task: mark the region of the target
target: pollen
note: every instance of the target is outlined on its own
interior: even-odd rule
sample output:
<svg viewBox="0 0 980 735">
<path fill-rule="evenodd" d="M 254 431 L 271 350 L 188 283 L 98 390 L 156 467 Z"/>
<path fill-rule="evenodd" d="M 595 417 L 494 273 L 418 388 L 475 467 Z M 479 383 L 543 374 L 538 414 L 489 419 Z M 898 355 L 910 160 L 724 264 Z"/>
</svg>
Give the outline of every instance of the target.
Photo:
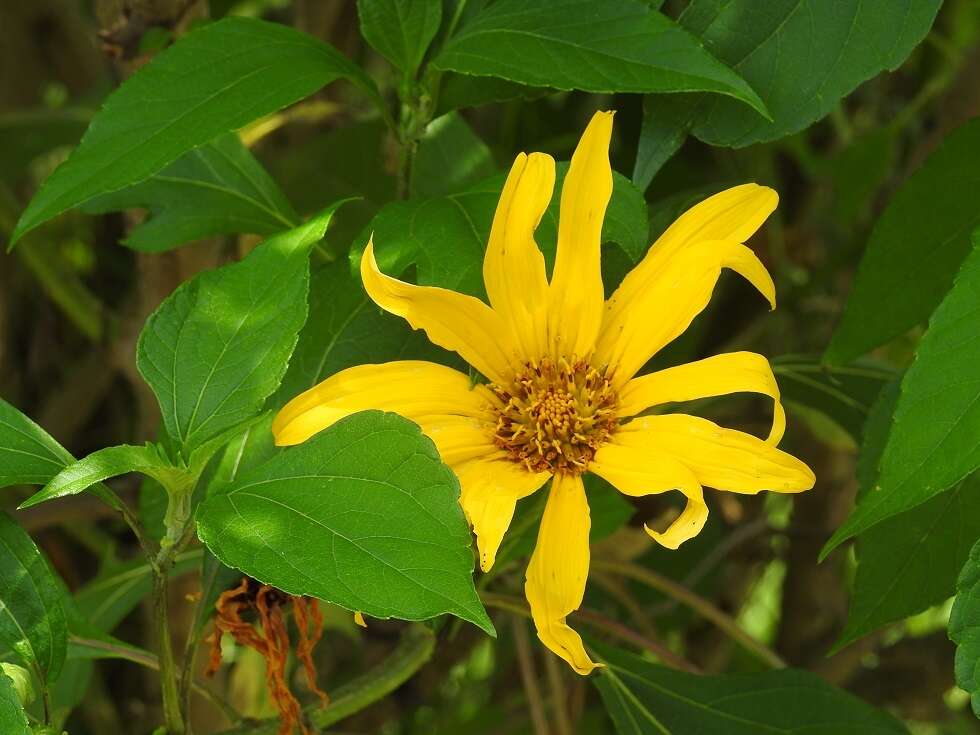
<svg viewBox="0 0 980 735">
<path fill-rule="evenodd" d="M 524 369 L 507 385 L 490 384 L 490 388 L 499 400 L 494 438 L 495 444 L 506 452 L 510 459 L 525 466 L 529 471 L 576 475 L 585 472 L 599 447 L 610 437 L 617 425 L 616 405 L 617 397 L 604 368 L 596 368 L 585 359 L 546 359 L 525 363 Z"/>
</svg>

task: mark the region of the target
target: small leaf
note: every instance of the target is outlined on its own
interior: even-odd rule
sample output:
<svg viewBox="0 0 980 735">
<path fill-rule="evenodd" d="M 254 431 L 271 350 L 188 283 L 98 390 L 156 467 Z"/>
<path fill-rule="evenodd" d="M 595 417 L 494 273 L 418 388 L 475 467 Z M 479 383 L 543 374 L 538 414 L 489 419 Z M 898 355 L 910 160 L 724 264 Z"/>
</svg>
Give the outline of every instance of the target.
<svg viewBox="0 0 980 735">
<path fill-rule="evenodd" d="M 191 151 L 148 179 L 132 186 L 94 198 L 83 206 L 84 212 L 96 214 L 132 208 L 149 209 L 150 219 L 135 227 L 123 241 L 128 247 L 145 252 L 160 252 L 197 239 L 226 234 L 245 233 L 268 235 L 297 226 L 298 217 L 276 183 L 235 134 L 225 134 L 211 142 Z"/>
<path fill-rule="evenodd" d="M 167 433 L 182 448 L 185 458 L 205 441 L 259 413 L 266 398 L 277 389 L 307 313 L 308 252 L 323 234 L 338 202 L 302 225 L 265 241 L 241 261 L 200 275 L 179 287 L 154 313 L 143 328 L 137 350 L 137 366 L 159 400 Z"/>
<path fill-rule="evenodd" d="M 965 124 L 947 137 L 942 144 L 904 184 L 876 223 L 857 272 L 843 316 L 824 357 L 830 362 L 845 363 L 925 322 L 952 285 L 956 272 L 970 251 L 970 234 L 980 223 L 980 210 L 972 193 L 980 183 L 980 119 Z"/>
<path fill-rule="evenodd" d="M 460 191 L 494 173 L 495 169 L 491 152 L 487 146 L 472 130 L 462 117 L 455 113 L 449 113 L 430 122 L 421 140 L 411 171 L 411 196 L 425 198 L 445 195 Z"/>
<path fill-rule="evenodd" d="M 918 348 L 915 361 L 908 369 L 902 382 L 893 425 L 881 459 L 879 476 L 875 487 L 861 499 L 854 511 L 828 542 L 821 553 L 821 559 L 843 541 L 863 532 L 884 520 L 917 506 L 954 485 L 980 466 L 980 382 L 977 378 L 977 366 L 980 362 L 980 345 L 976 329 L 980 315 L 980 237 L 979 233 L 975 238 L 977 245 L 960 270 L 954 285 L 931 318 L 929 327 Z"/>
<path fill-rule="evenodd" d="M 956 584 L 956 596 L 950 615 L 948 630 L 949 637 L 957 646 L 954 670 L 957 685 L 970 694 L 973 713 L 980 718 L 980 541 L 973 546 L 966 562 L 963 566 Z"/>
<path fill-rule="evenodd" d="M 5 513 L 0 512 L 0 645 L 14 651 L 26 667 L 33 670 L 39 681 L 53 683 L 59 676 L 65 659 L 67 632 L 66 617 L 62 602 L 62 589 L 44 558 L 28 535 Z"/>
<path fill-rule="evenodd" d="M 0 670 L 0 731 L 6 735 L 31 735 L 30 727 L 14 682 L 7 675 L 4 671 Z"/>
<path fill-rule="evenodd" d="M 767 115 L 765 104 L 744 80 L 712 56 L 695 37 L 646 4 L 633 0 L 599 3 L 589 0 L 552 0 L 530 3 L 519 0 L 500 0 L 482 9 L 460 27 L 432 62 L 436 68 L 475 75 L 499 77 L 525 85 L 597 92 L 713 92 L 729 96 L 754 109 L 753 115 Z"/>
<path fill-rule="evenodd" d="M 805 732 L 809 735 L 880 735 L 906 733 L 906 729 L 888 713 L 879 711 L 847 692 L 835 688 L 812 672 L 790 669 L 732 675 L 700 676 L 657 666 L 639 657 L 607 645 L 594 644 L 600 660 L 606 664 L 592 680 L 597 688 L 618 732 L 622 735 L 688 735 L 694 733 L 715 733 L 727 735 L 792 734 Z"/>
<path fill-rule="evenodd" d="M 60 472 L 41 490 L 22 503 L 18 509 L 25 509 L 43 502 L 79 493 L 109 478 L 133 472 L 138 472 L 155 479 L 166 486 L 186 475 L 186 470 L 174 467 L 163 457 L 159 448 L 150 443 L 143 446 L 121 445 L 101 449 L 67 466 Z"/>
<path fill-rule="evenodd" d="M 414 76 L 428 47 L 439 28 L 442 15 L 442 0 L 358 0 L 357 5 L 362 35 L 372 46 L 395 66 L 410 76 Z"/>
<path fill-rule="evenodd" d="M 124 82 L 108 99 L 74 152 L 44 183 L 19 220 L 11 239 L 11 246 L 27 232 L 55 216 L 99 196 L 145 180 L 191 150 L 307 96 L 340 77 L 348 78 L 377 98 L 374 84 L 359 67 L 326 43 L 284 25 L 240 17 L 228 17 L 191 31 Z"/>
<path fill-rule="evenodd" d="M 233 483 L 213 491 L 197 511 L 199 537 L 222 562 L 289 593 L 311 595 L 372 617 L 423 620 L 449 612 L 493 633 L 493 627 L 476 594 L 472 578 L 474 559 L 469 531 L 459 504 L 459 488 L 455 476 L 439 459 L 434 446 L 415 425 L 398 416 L 373 411 L 353 415 L 324 430 L 305 443 L 279 452 L 271 460 L 239 475 Z"/>
<path fill-rule="evenodd" d="M 0 399 L 0 488 L 20 484 L 45 484 L 68 464 L 74 461 L 72 456 L 37 424 L 10 404 Z"/>
</svg>

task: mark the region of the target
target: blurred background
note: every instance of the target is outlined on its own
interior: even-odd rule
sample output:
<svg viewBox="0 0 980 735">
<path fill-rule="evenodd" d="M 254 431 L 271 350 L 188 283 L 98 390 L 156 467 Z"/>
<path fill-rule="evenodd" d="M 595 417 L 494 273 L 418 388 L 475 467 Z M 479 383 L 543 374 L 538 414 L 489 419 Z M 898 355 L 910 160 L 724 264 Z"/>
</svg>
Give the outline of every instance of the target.
<svg viewBox="0 0 980 735">
<path fill-rule="evenodd" d="M 690 139 L 647 188 L 652 240 L 686 207 L 714 191 L 749 180 L 771 185 L 782 197 L 776 213 L 751 244 L 775 277 L 780 307 L 770 314 L 746 283 L 724 276 L 710 308 L 658 359 L 669 365 L 732 349 L 752 349 L 771 357 L 791 416 L 784 447 L 816 469 L 818 488 L 799 497 L 711 494 L 712 516 L 703 534 L 675 553 L 653 547 L 642 532 L 642 522 L 671 511 L 662 499 L 632 499 L 639 511 L 595 550 L 596 555 L 636 562 L 692 589 L 785 659 L 900 715 L 916 733 L 980 733 L 964 693 L 953 687 L 953 648 L 944 629 L 946 605 L 874 632 L 828 656 L 846 623 L 853 556 L 843 550 L 818 566 L 816 553 L 852 507 L 857 439 L 872 401 L 911 359 L 912 340 L 897 343 L 848 368 L 828 372 L 819 365 L 872 225 L 893 192 L 951 130 L 980 112 L 980 6 L 969 0 L 948 0 L 926 40 L 899 69 L 863 84 L 820 123 L 778 142 L 731 151 Z M 146 214 L 137 210 L 96 216 L 72 211 L 29 234 L 13 253 L 0 252 L 0 394 L 33 418 L 77 456 L 109 444 L 141 442 L 156 435 L 156 403 L 135 369 L 134 340 L 147 315 L 183 280 L 247 252 L 256 238 L 216 238 L 164 253 L 136 253 L 119 242 Z M 392 69 L 360 39 L 355 3 L 338 0 L 30 0 L 0 0 L 0 244 L 38 186 L 80 138 L 106 94 L 199 20 L 237 13 L 281 22 L 328 41 L 392 87 Z M 422 671 L 387 699 L 343 723 L 340 731 L 354 733 L 522 733 L 534 728 L 525 672 L 528 661 L 540 671 L 543 698 L 564 696 L 578 732 L 611 731 L 594 690 L 530 641 L 527 627 L 495 613 L 500 639 L 492 642 L 471 626 L 459 626 Z M 304 216 L 343 196 L 363 198 L 342 211 L 316 258 L 342 258 L 381 205 L 395 198 L 395 147 L 373 112 L 346 85 L 338 84 L 241 132 L 242 138 Z M 148 614 L 135 603 L 148 579 L 132 573 L 135 548 L 126 530 L 96 501 L 80 496 L 18 515 L 74 592 L 124 640 L 148 641 Z M 519 150 L 545 151 L 565 160 L 595 108 L 617 109 L 612 166 L 629 177 L 633 169 L 642 110 L 639 97 L 544 92 L 464 110 L 464 119 L 490 149 L 496 169 L 505 169 Z M 585 605 L 669 641 L 705 672 L 753 670 L 761 665 L 696 613 L 645 587 L 627 585 L 597 572 Z M 66 727 L 74 735 L 114 732 L 145 733 L 158 717 L 153 678 L 127 662 L 78 662 L 59 684 L 63 701 L 78 703 Z M 321 683 L 329 690 L 384 658 L 398 640 L 399 624 L 375 622 L 362 634 L 342 611 L 327 608 L 327 633 L 317 652 Z M 262 661 L 245 653 L 222 675 L 231 703 L 245 714 L 269 716 Z M 704 409 L 732 426 L 765 427 L 768 408 L 763 402 L 735 398 Z M 134 480 L 119 489 L 151 516 L 160 496 Z M 218 710 L 198 700 L 195 715 L 201 733 L 228 726 Z M 198 584 L 190 573 L 177 584 L 177 594 L 193 596 Z M 519 585 L 523 567 L 517 564 L 502 571 Z M 0 501 L 9 510 L 24 496 L 13 493 Z M 684 2 L 667 2 L 665 11 L 674 18 Z"/>
</svg>

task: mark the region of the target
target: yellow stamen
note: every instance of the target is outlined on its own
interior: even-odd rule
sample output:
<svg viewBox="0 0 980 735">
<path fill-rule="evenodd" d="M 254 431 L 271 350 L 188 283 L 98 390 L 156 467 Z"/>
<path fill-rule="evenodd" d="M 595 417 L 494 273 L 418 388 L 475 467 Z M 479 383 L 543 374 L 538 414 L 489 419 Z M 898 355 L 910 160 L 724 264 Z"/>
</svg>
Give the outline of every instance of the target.
<svg viewBox="0 0 980 735">
<path fill-rule="evenodd" d="M 523 370 L 507 385 L 491 384 L 490 388 L 500 401 L 494 439 L 496 445 L 505 451 L 510 459 L 525 466 L 529 471 L 576 475 L 585 472 L 599 447 L 609 438 L 617 424 L 617 396 L 603 368 L 595 368 L 587 360 L 545 359 L 526 362 Z"/>
</svg>

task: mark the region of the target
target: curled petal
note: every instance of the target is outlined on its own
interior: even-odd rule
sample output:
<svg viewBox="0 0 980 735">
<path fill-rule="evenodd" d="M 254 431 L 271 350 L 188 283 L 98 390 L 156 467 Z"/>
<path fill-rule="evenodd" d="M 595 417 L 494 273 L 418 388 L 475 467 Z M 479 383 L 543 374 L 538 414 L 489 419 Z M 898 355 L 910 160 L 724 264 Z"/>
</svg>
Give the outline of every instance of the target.
<svg viewBox="0 0 980 735">
<path fill-rule="evenodd" d="M 646 260 L 624 278 L 623 282 L 607 303 L 603 327 L 596 347 L 595 362 L 609 366 L 615 385 L 624 385 L 660 349 L 686 330 L 695 317 L 706 307 L 723 268 L 730 268 L 749 280 L 775 308 L 775 287 L 766 269 L 750 249 L 738 242 L 727 240 L 703 240 L 683 247 L 661 261 L 660 267 L 651 272 L 644 268 Z"/>
<path fill-rule="evenodd" d="M 667 548 L 675 549 L 699 533 L 707 520 L 708 510 L 703 498 L 702 487 L 692 470 L 669 455 L 650 449 L 618 443 L 615 436 L 613 440 L 600 448 L 589 469 L 602 477 L 624 494 L 635 496 L 641 496 L 679 490 L 687 498 L 684 510 L 662 534 L 645 525 L 645 530 L 656 541 Z"/>
<path fill-rule="evenodd" d="M 653 406 L 674 402 L 688 401 L 740 392 L 751 392 L 763 394 L 774 400 L 773 422 L 767 442 L 778 444 L 785 430 L 785 415 L 775 377 L 767 359 L 759 354 L 747 352 L 734 352 L 711 357 L 659 371 L 630 380 L 621 391 L 618 410 L 621 417 L 633 416 Z"/>
<path fill-rule="evenodd" d="M 619 429 L 616 435 L 617 442 L 642 449 L 651 449 L 670 455 L 691 469 L 702 485 L 722 490 L 746 494 L 754 494 L 764 490 L 786 493 L 802 492 L 813 487 L 816 478 L 808 466 L 798 459 L 763 440 L 746 433 L 721 427 L 706 419 L 680 414 L 638 417 Z"/>
<path fill-rule="evenodd" d="M 554 478 L 541 522 L 537 543 L 526 572 L 525 590 L 538 636 L 544 645 L 567 662 L 578 674 L 587 675 L 597 666 L 586 653 L 580 636 L 566 624 L 566 617 L 580 606 L 583 599 L 590 559 L 589 541 L 590 515 L 583 484 L 580 476 L 559 475 Z"/>
</svg>

